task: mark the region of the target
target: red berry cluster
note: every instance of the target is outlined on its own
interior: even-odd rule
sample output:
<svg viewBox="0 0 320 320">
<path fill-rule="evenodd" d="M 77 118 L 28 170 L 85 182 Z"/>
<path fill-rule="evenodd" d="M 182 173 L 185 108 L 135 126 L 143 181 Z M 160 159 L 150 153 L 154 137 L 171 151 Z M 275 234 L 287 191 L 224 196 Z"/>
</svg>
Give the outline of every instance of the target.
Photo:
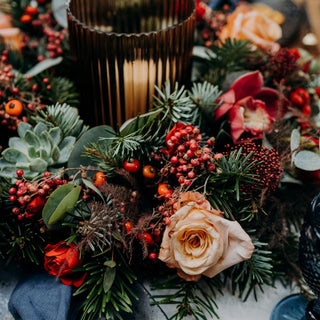
<svg viewBox="0 0 320 320">
<path fill-rule="evenodd" d="M 297 120 L 300 124 L 302 128 L 303 129 L 309 127 L 309 122 L 312 111 L 312 109 L 309 103 L 310 101 L 310 97 L 309 93 L 306 89 L 299 87 L 290 93 L 290 100 L 292 104 L 293 107 L 297 110 L 298 110 Z"/>
<path fill-rule="evenodd" d="M 157 226 L 153 223 L 150 223 L 146 230 L 137 233 L 136 235 L 138 240 L 142 243 L 146 245 L 148 252 L 148 257 L 151 261 L 155 262 L 156 261 L 158 256 L 159 244 L 161 243 L 162 239 L 162 230 Z M 135 228 L 134 227 L 132 223 L 133 222 L 127 221 L 124 225 L 125 230 L 128 235 L 132 236 Z"/>
<path fill-rule="evenodd" d="M 270 192 L 275 190 L 278 184 L 283 170 L 281 169 L 280 165 L 280 161 L 278 152 L 273 148 L 268 148 L 264 146 L 257 145 L 251 142 L 244 142 L 234 147 L 232 147 L 229 152 L 242 148 L 241 156 L 246 157 L 252 152 L 252 154 L 249 158 L 247 163 L 246 163 L 245 167 L 249 167 L 248 172 L 253 175 L 251 176 L 256 179 L 256 183 L 252 184 L 242 185 L 240 190 L 246 193 L 253 193 L 256 191 L 262 190 L 264 189 Z"/>
<path fill-rule="evenodd" d="M 270 55 L 268 63 L 266 67 L 269 72 L 271 73 L 272 78 L 276 80 L 278 82 L 280 82 L 280 80 L 285 78 L 297 68 L 297 61 L 300 57 L 299 53 L 295 50 L 290 49 L 286 48 L 281 48 L 281 49 L 274 54 L 275 55 Z"/>
<path fill-rule="evenodd" d="M 47 196 L 51 194 L 58 186 L 68 183 L 68 181 L 63 179 L 52 176 L 50 172 L 45 172 L 42 179 L 35 182 L 30 182 L 23 178 L 24 173 L 22 169 L 18 169 L 16 173 L 18 177 L 15 184 L 17 186 L 9 188 L 9 193 L 10 195 L 9 200 L 15 204 L 12 210 L 12 213 L 17 216 L 18 221 L 19 220 L 32 218 L 34 216 L 39 216 L 47 200 Z"/>
<path fill-rule="evenodd" d="M 206 146 L 202 147 L 200 145 L 202 142 L 202 136 L 199 129 L 194 127 L 191 125 L 185 125 L 178 122 L 167 135 L 166 140 L 167 149 L 160 150 L 169 158 L 167 165 L 161 169 L 161 174 L 165 176 L 168 174 L 175 175 L 180 185 L 186 187 L 190 186 L 193 180 L 205 169 L 212 171 L 216 169 L 214 156 L 210 147 L 214 146 L 214 139 L 212 138 L 207 141 Z"/>
</svg>

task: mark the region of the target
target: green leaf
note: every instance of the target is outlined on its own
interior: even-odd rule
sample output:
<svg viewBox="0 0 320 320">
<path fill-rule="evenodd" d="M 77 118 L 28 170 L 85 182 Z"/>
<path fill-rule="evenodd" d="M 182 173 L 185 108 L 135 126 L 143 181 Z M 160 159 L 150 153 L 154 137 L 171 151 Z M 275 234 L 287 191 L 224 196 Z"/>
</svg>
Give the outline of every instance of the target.
<svg viewBox="0 0 320 320">
<path fill-rule="evenodd" d="M 37 149 L 33 146 L 29 146 L 31 147 L 28 147 L 28 155 L 29 157 L 34 159 L 35 158 L 39 158 L 40 156 L 40 152 L 35 150 Z"/>
<path fill-rule="evenodd" d="M 35 127 L 33 131 L 34 131 L 34 133 L 38 136 L 40 136 L 42 132 L 47 131 L 48 127 L 43 123 L 38 123 Z"/>
<path fill-rule="evenodd" d="M 107 267 L 105 273 L 104 272 L 103 286 L 104 292 L 107 293 L 111 288 L 115 279 L 116 273 L 116 268 L 111 268 Z"/>
<path fill-rule="evenodd" d="M 36 158 L 30 162 L 30 170 L 34 172 L 45 172 L 47 169 L 47 162 L 44 160 L 40 158 Z"/>
<path fill-rule="evenodd" d="M 50 229 L 57 227 L 57 223 L 63 219 L 65 215 L 73 209 L 78 199 L 80 194 L 81 188 L 80 186 L 75 187 L 71 184 L 66 184 L 57 188 L 50 196 L 43 210 L 42 216 L 47 227 Z"/>
<path fill-rule="evenodd" d="M 62 132 L 60 128 L 59 127 L 55 127 L 49 130 L 49 134 L 52 139 L 53 143 L 53 145 L 59 145 L 60 141 L 61 143 L 62 136 Z"/>
<path fill-rule="evenodd" d="M 17 149 L 22 152 L 26 154 L 27 154 L 28 151 L 27 146 L 23 140 L 21 138 L 17 137 L 11 137 L 8 143 L 9 147 L 16 149 Z"/>
<path fill-rule="evenodd" d="M 156 110 L 152 111 L 128 120 L 120 127 L 120 132 L 122 136 L 125 136 L 130 134 L 144 127 L 148 121 L 151 121 L 157 118 L 161 112 L 160 108 Z"/>
<path fill-rule="evenodd" d="M 86 152 L 85 148 L 91 143 L 96 143 L 99 138 L 109 138 L 115 135 L 114 130 L 110 126 L 101 125 L 103 126 L 98 126 L 91 129 L 84 133 L 74 146 L 69 158 L 68 163 L 68 168 L 76 168 L 82 166 L 80 165 L 87 166 L 92 165 L 92 159 L 84 156 L 85 150 Z M 113 132 L 113 134 L 109 132 Z"/>
<path fill-rule="evenodd" d="M 297 152 L 293 160 L 295 166 L 300 169 L 308 171 L 313 171 L 320 170 L 320 155 L 311 151 L 303 150 L 304 151 Z"/>
<path fill-rule="evenodd" d="M 26 131 L 31 130 L 32 130 L 32 126 L 29 124 L 25 122 L 20 122 L 20 123 L 17 130 L 18 135 L 22 138 L 25 136 Z"/>
<path fill-rule="evenodd" d="M 45 149 L 47 153 L 51 154 L 51 150 L 53 146 L 53 142 L 48 132 L 47 131 L 43 131 L 40 135 L 39 137 L 40 139 L 41 147 Z"/>
<path fill-rule="evenodd" d="M 104 262 L 104 265 L 110 268 L 115 268 L 117 264 L 116 263 L 114 260 L 108 260 Z"/>
<path fill-rule="evenodd" d="M 8 162 L 11 163 L 15 163 L 18 161 L 22 162 L 26 162 L 28 161 L 28 157 L 25 154 L 18 150 L 11 148 L 6 148 L 2 153 L 3 158 Z"/>
<path fill-rule="evenodd" d="M 90 180 L 86 179 L 82 179 L 83 183 L 89 188 L 95 191 L 95 193 L 96 193 L 100 196 L 103 201 L 105 201 L 105 200 L 100 190 L 96 187 L 94 185 Z"/>
<path fill-rule="evenodd" d="M 37 148 L 41 147 L 40 146 L 40 142 L 38 138 L 35 133 L 29 130 L 28 130 L 25 132 L 24 139 L 28 145 L 35 146 Z"/>
<path fill-rule="evenodd" d="M 55 145 L 52 150 L 51 155 L 52 160 L 53 158 L 54 163 L 58 162 L 58 161 L 60 157 L 60 153 L 59 148 Z"/>
</svg>

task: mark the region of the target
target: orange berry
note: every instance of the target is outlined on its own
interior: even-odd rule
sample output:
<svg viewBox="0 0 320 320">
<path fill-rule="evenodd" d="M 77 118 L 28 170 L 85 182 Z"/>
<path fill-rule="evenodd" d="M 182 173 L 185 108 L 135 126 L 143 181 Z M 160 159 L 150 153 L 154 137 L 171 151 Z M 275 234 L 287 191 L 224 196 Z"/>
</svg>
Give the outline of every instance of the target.
<svg viewBox="0 0 320 320">
<path fill-rule="evenodd" d="M 11 100 L 5 105 L 5 109 L 6 113 L 12 116 L 18 116 L 22 113 L 23 109 L 23 107 L 22 103 L 18 100 Z"/>
<path fill-rule="evenodd" d="M 30 15 L 34 15 L 38 13 L 38 11 L 37 7 L 29 6 L 28 5 L 25 9 L 25 13 Z"/>
<path fill-rule="evenodd" d="M 105 174 L 102 172 L 97 172 L 95 175 L 95 179 L 94 184 L 96 187 L 101 187 L 105 185 L 103 184 L 105 184 L 107 180 Z"/>
<path fill-rule="evenodd" d="M 169 195 L 173 193 L 173 189 L 172 188 L 169 184 L 165 183 L 160 183 L 158 187 L 158 194 L 161 196 Z"/>
<path fill-rule="evenodd" d="M 156 174 L 156 170 L 153 166 L 149 165 L 147 165 L 143 167 L 142 172 L 144 177 L 149 179 L 153 179 L 154 178 Z"/>
<path fill-rule="evenodd" d="M 130 233 L 132 230 L 132 223 L 129 221 L 128 220 L 125 224 L 125 229 L 127 233 Z"/>
<path fill-rule="evenodd" d="M 29 14 L 25 14 L 20 17 L 20 21 L 23 23 L 27 23 L 31 21 L 32 20 L 32 16 Z"/>
</svg>

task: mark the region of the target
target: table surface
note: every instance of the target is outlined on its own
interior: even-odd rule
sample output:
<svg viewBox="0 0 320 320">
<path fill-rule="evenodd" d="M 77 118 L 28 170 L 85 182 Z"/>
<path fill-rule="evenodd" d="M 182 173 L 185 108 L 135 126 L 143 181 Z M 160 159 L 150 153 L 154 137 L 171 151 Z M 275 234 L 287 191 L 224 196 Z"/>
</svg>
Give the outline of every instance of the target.
<svg viewBox="0 0 320 320">
<path fill-rule="evenodd" d="M 224 296 L 218 295 L 216 301 L 219 308 L 217 312 L 221 320 L 270 320 L 271 313 L 272 311 L 279 301 L 291 294 L 299 292 L 296 289 L 284 288 L 281 283 L 277 283 L 275 288 L 267 286 L 263 287 L 264 293 L 258 291 L 258 301 L 255 300 L 252 294 L 248 300 L 244 302 L 229 293 L 228 289 L 224 290 Z M 17 282 L 19 271 L 15 269 L 0 267 L 0 320 L 13 320 L 13 318 L 9 312 L 7 306 L 11 293 Z M 165 320 L 165 318 L 161 312 L 153 309 L 148 319 L 146 315 L 144 318 L 138 320 Z M 169 307 L 165 306 L 161 309 L 169 316 L 173 314 L 172 306 Z M 146 301 L 142 301 L 142 303 L 147 303 Z"/>
</svg>

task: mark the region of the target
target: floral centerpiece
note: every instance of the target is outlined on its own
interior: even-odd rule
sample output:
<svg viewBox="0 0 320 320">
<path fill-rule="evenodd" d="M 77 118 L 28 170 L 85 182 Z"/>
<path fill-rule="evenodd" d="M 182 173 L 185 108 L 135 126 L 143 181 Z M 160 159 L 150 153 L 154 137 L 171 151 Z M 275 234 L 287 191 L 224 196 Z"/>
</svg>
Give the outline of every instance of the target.
<svg viewBox="0 0 320 320">
<path fill-rule="evenodd" d="M 181 319 L 190 314 L 197 320 L 217 316 L 215 297 L 229 280 L 234 292 L 244 299 L 264 285 L 272 285 L 276 278 L 302 285 L 297 264 L 297 237 L 293 226 L 299 229 L 305 212 L 305 203 L 314 195 L 309 193 L 318 184 L 319 170 L 319 73 L 318 60 L 299 48 L 282 48 L 274 42 L 281 37 L 280 21 L 271 23 L 265 12 L 246 4 L 238 5 L 234 12 L 229 5 L 213 10 L 206 1 L 196 1 L 198 29 L 198 42 L 202 43 L 201 54 L 195 54 L 195 80 L 190 88 L 167 84 L 157 90 L 151 111 L 126 122 L 120 127 L 99 126 L 90 128 L 83 123 L 77 109 L 78 92 L 60 64 L 68 64 L 67 34 L 48 1 L 26 1 L 11 0 L 11 14 L 21 31 L 21 57 L 17 51 L 3 48 L 0 64 L 0 111 L 2 136 L 2 150 L 0 162 L 1 204 L 0 227 L 0 254 L 6 263 L 21 263 L 37 269 L 44 269 L 67 285 L 75 288 L 74 295 L 80 296 L 82 302 L 78 311 L 81 319 L 93 319 L 97 316 L 120 320 L 133 310 L 132 305 L 137 298 L 131 286 L 143 274 L 152 280 L 152 287 L 158 291 L 151 299 L 153 304 L 177 304 L 177 309 L 170 319 Z M 238 22 L 246 26 L 239 29 Z M 40 62 L 30 70 L 35 61 Z M 271 30 L 262 28 L 267 24 Z"/>
</svg>

